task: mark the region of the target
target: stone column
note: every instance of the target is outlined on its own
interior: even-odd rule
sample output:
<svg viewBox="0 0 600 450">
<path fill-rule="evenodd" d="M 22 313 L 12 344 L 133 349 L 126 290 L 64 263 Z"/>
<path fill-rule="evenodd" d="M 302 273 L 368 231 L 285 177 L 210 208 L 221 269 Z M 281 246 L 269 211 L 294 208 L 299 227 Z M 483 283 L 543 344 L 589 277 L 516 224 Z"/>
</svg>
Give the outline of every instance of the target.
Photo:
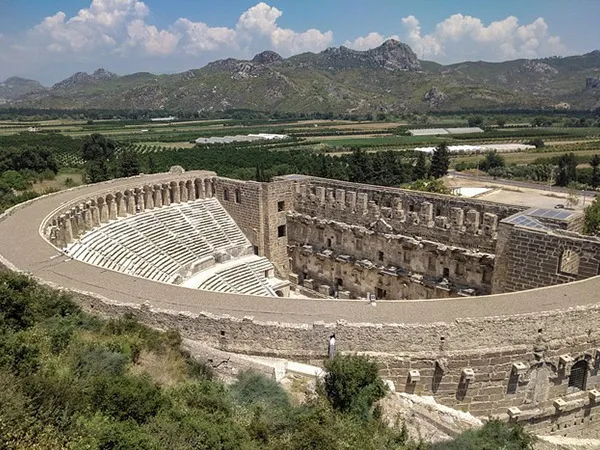
<svg viewBox="0 0 600 450">
<path fill-rule="evenodd" d="M 466 231 L 472 234 L 477 234 L 479 230 L 480 226 L 480 213 L 477 211 L 472 209 L 466 212 Z"/>
<path fill-rule="evenodd" d="M 157 208 L 161 208 L 163 204 L 162 201 L 162 192 L 160 187 L 155 185 L 154 190 L 154 207 Z"/>
<path fill-rule="evenodd" d="M 392 212 L 392 217 L 398 220 L 404 220 L 405 216 L 404 208 L 402 199 L 398 197 L 394 197 L 393 201 Z"/>
<path fill-rule="evenodd" d="M 140 213 L 141 212 L 145 211 L 145 199 L 146 195 L 145 192 L 141 191 L 136 193 L 136 203 L 139 208 Z"/>
<path fill-rule="evenodd" d="M 420 212 L 420 216 L 421 222 L 425 223 L 428 227 L 433 225 L 433 204 L 429 202 L 423 202 L 421 205 Z"/>
<path fill-rule="evenodd" d="M 83 211 L 83 219 L 86 232 L 87 230 L 91 230 L 93 228 L 93 224 L 91 208 L 89 201 L 85 206 L 84 210 Z"/>
<path fill-rule="evenodd" d="M 135 213 L 136 206 L 135 195 L 131 192 L 127 197 L 127 215 L 131 215 Z"/>
<path fill-rule="evenodd" d="M 180 189 L 179 185 L 175 183 L 174 187 L 172 184 L 171 189 L 172 199 L 173 203 L 178 204 L 181 202 Z"/>
<path fill-rule="evenodd" d="M 335 201 L 334 193 L 334 189 L 332 188 L 327 188 L 326 191 L 326 199 L 328 203 L 334 203 Z"/>
<path fill-rule="evenodd" d="M 364 193 L 358 193 L 357 195 L 356 208 L 357 211 L 362 213 L 366 213 L 367 212 L 368 204 L 368 194 Z"/>
<path fill-rule="evenodd" d="M 188 192 L 187 185 L 188 184 L 184 183 L 180 185 L 180 199 L 181 203 L 187 203 L 188 201 Z"/>
<path fill-rule="evenodd" d="M 109 219 L 112 220 L 116 220 L 118 215 L 117 208 L 117 202 L 115 198 L 113 198 L 109 203 Z"/>
<path fill-rule="evenodd" d="M 163 185 L 161 190 L 162 196 L 162 205 L 165 206 L 169 206 L 171 202 L 170 193 L 170 186 L 166 185 Z"/>
<path fill-rule="evenodd" d="M 345 209 L 346 203 L 346 191 L 343 189 L 336 189 L 335 194 L 336 198 L 336 202 L 339 208 L 344 209 Z"/>
<path fill-rule="evenodd" d="M 483 235 L 487 237 L 494 238 L 496 237 L 497 225 L 498 221 L 498 217 L 496 214 L 488 213 L 484 213 L 483 218 Z"/>
<path fill-rule="evenodd" d="M 346 193 L 346 197 L 348 206 L 351 210 L 355 210 L 356 208 L 357 193 L 354 191 L 349 191 Z"/>
<path fill-rule="evenodd" d="M 109 208 L 107 203 L 103 202 L 100 207 L 100 219 L 101 223 L 107 223 L 109 220 Z"/>
<path fill-rule="evenodd" d="M 127 206 L 126 202 L 125 197 L 126 196 L 122 195 L 118 197 L 117 206 L 117 215 L 120 217 L 126 217 L 127 215 Z"/>
<path fill-rule="evenodd" d="M 100 224 L 100 211 L 97 205 L 93 204 L 95 205 L 92 205 L 90 209 L 91 209 L 92 221 L 93 227 L 99 226 Z"/>
<path fill-rule="evenodd" d="M 61 228 L 63 229 L 64 237 L 65 244 L 67 245 L 73 242 L 73 231 L 71 221 L 69 216 L 64 214 L 60 216 Z"/>
<path fill-rule="evenodd" d="M 450 210 L 451 228 L 457 231 L 464 231 L 464 212 L 462 208 L 456 207 L 452 207 Z"/>
<path fill-rule="evenodd" d="M 315 191 L 318 203 L 323 204 L 325 203 L 325 188 L 323 187 L 316 187 Z"/>
</svg>

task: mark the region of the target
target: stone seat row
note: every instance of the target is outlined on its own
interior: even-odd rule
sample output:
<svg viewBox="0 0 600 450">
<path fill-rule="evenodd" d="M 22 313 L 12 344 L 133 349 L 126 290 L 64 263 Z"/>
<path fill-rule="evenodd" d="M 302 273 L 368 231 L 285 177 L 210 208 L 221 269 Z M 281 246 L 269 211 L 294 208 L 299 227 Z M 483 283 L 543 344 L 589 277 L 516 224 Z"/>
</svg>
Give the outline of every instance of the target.
<svg viewBox="0 0 600 450">
<path fill-rule="evenodd" d="M 216 199 L 210 198 L 182 204 L 173 204 L 167 207 L 136 214 L 124 219 L 116 220 L 88 232 L 79 240 L 67 247 L 66 253 L 76 259 L 109 269 L 162 282 L 171 282 L 180 275 L 196 261 L 202 260 L 228 248 L 251 245 L 241 231 Z"/>
<path fill-rule="evenodd" d="M 199 289 L 223 292 L 269 296 L 276 296 L 269 283 L 268 279 L 265 275 L 274 271 L 273 265 L 265 258 L 252 255 L 250 256 L 241 258 L 221 269 L 216 270 L 199 284 Z"/>
</svg>

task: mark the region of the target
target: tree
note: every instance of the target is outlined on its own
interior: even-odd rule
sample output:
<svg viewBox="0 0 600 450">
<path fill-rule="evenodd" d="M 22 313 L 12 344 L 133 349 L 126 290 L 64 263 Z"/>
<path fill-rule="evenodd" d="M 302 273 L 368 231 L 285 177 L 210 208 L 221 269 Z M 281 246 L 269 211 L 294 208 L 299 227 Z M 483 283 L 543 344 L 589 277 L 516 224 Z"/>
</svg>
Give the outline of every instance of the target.
<svg viewBox="0 0 600 450">
<path fill-rule="evenodd" d="M 371 416 L 374 403 L 385 396 L 386 388 L 378 372 L 377 364 L 364 356 L 342 355 L 337 354 L 333 359 L 325 361 L 326 374 L 324 381 L 324 389 L 328 400 L 333 408 L 342 412 L 350 413 L 360 418 L 367 419 Z"/>
<path fill-rule="evenodd" d="M 500 118 L 497 118 L 496 122 L 499 128 L 504 128 L 506 121 L 503 117 L 498 117 Z"/>
<path fill-rule="evenodd" d="M 112 159 L 116 152 L 116 145 L 114 141 L 100 134 L 96 133 L 86 138 L 82 145 L 82 157 L 86 160 L 102 160 L 107 161 Z"/>
<path fill-rule="evenodd" d="M 8 170 L 3 172 L 1 178 L 0 176 L 0 181 L 4 183 L 14 190 L 21 191 L 27 189 L 27 184 L 24 179 L 22 175 L 18 172 L 14 170 Z"/>
<path fill-rule="evenodd" d="M 426 154 L 423 152 L 418 152 L 417 159 L 415 165 L 413 169 L 413 179 L 418 180 L 427 178 L 428 171 Z"/>
<path fill-rule="evenodd" d="M 540 138 L 536 138 L 527 142 L 528 145 L 532 145 L 536 147 L 537 148 L 541 148 L 545 146 L 545 145 L 544 141 Z"/>
<path fill-rule="evenodd" d="M 584 233 L 592 235 L 600 236 L 600 197 L 596 197 L 590 205 L 585 209 L 584 222 Z"/>
<path fill-rule="evenodd" d="M 480 116 L 472 116 L 468 118 L 468 126 L 471 127 L 480 127 L 483 123 L 483 118 Z"/>
<path fill-rule="evenodd" d="M 450 164 L 450 160 L 449 151 L 446 143 L 441 143 L 434 151 L 432 156 L 430 170 L 430 176 L 434 178 L 440 178 L 444 176 L 448 173 L 448 169 Z"/>
<path fill-rule="evenodd" d="M 591 159 L 589 163 L 592 168 L 592 172 L 590 184 L 591 184 L 592 188 L 596 189 L 596 188 L 600 187 L 600 155 L 596 154 Z"/>
<path fill-rule="evenodd" d="M 558 162 L 558 168 L 556 176 L 555 184 L 559 186 L 568 186 L 572 182 L 577 181 L 577 174 L 576 170 L 577 166 L 577 159 L 573 153 L 568 153 L 561 156 Z"/>
<path fill-rule="evenodd" d="M 86 162 L 86 174 L 89 182 L 98 182 L 108 180 L 111 176 L 109 165 L 110 161 L 114 158 L 116 151 L 116 146 L 115 142 L 99 134 L 92 134 L 83 142 L 81 152 L 83 157 Z"/>
<path fill-rule="evenodd" d="M 491 169 L 505 166 L 505 161 L 503 156 L 496 151 L 491 151 L 486 154 L 484 159 L 479 163 L 479 168 L 487 173 Z"/>
<path fill-rule="evenodd" d="M 116 171 L 118 177 L 128 177 L 132 176 L 139 175 L 141 169 L 138 154 L 130 150 L 126 150 L 119 154 L 117 161 L 117 166 Z"/>
</svg>

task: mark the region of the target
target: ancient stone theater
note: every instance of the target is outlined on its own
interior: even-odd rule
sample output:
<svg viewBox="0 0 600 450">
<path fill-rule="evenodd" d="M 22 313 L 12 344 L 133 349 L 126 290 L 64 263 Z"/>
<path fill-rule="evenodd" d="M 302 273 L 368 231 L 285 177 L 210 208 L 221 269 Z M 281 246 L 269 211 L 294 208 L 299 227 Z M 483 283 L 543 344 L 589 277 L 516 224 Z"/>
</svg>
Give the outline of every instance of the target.
<svg viewBox="0 0 600 450">
<path fill-rule="evenodd" d="M 379 362 L 383 377 L 393 381 L 398 391 L 433 396 L 440 403 L 484 417 L 521 422 L 543 434 L 600 436 L 600 239 L 582 235 L 582 213 L 564 210 L 529 209 L 512 205 L 297 175 L 282 176 L 268 183 L 228 179 L 206 171 L 186 172 L 176 166 L 168 173 L 141 176 L 80 187 L 38 198 L 10 209 L 0 219 L 0 263 L 8 269 L 31 274 L 42 283 L 71 292 L 86 310 L 104 315 L 133 314 L 143 322 L 162 329 L 176 328 L 185 336 L 226 351 L 322 364 L 330 335 L 335 332 L 338 352 L 369 354 Z"/>
</svg>

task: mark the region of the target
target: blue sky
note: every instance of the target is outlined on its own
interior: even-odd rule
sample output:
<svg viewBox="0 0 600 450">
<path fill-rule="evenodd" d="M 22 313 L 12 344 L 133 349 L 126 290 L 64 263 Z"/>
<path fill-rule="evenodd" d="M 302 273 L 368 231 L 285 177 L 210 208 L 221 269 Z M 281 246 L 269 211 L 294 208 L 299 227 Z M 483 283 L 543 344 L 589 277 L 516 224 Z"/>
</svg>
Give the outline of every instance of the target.
<svg viewBox="0 0 600 450">
<path fill-rule="evenodd" d="M 119 73 L 139 71 L 174 72 L 199 67 L 215 59 L 226 57 L 250 58 L 253 54 L 265 49 L 272 49 L 285 56 L 308 51 L 320 51 L 329 46 L 345 45 L 360 50 L 371 48 L 392 37 L 408 43 L 420 57 L 445 63 L 479 59 L 492 61 L 585 53 L 600 47 L 600 0 L 411 0 L 373 0 L 369 2 L 352 0 L 273 0 L 266 2 L 235 0 L 58 0 L 0 0 L 0 80 L 13 75 L 32 77 L 47 84 L 55 82 L 78 70 L 91 71 L 100 66 Z"/>
</svg>

